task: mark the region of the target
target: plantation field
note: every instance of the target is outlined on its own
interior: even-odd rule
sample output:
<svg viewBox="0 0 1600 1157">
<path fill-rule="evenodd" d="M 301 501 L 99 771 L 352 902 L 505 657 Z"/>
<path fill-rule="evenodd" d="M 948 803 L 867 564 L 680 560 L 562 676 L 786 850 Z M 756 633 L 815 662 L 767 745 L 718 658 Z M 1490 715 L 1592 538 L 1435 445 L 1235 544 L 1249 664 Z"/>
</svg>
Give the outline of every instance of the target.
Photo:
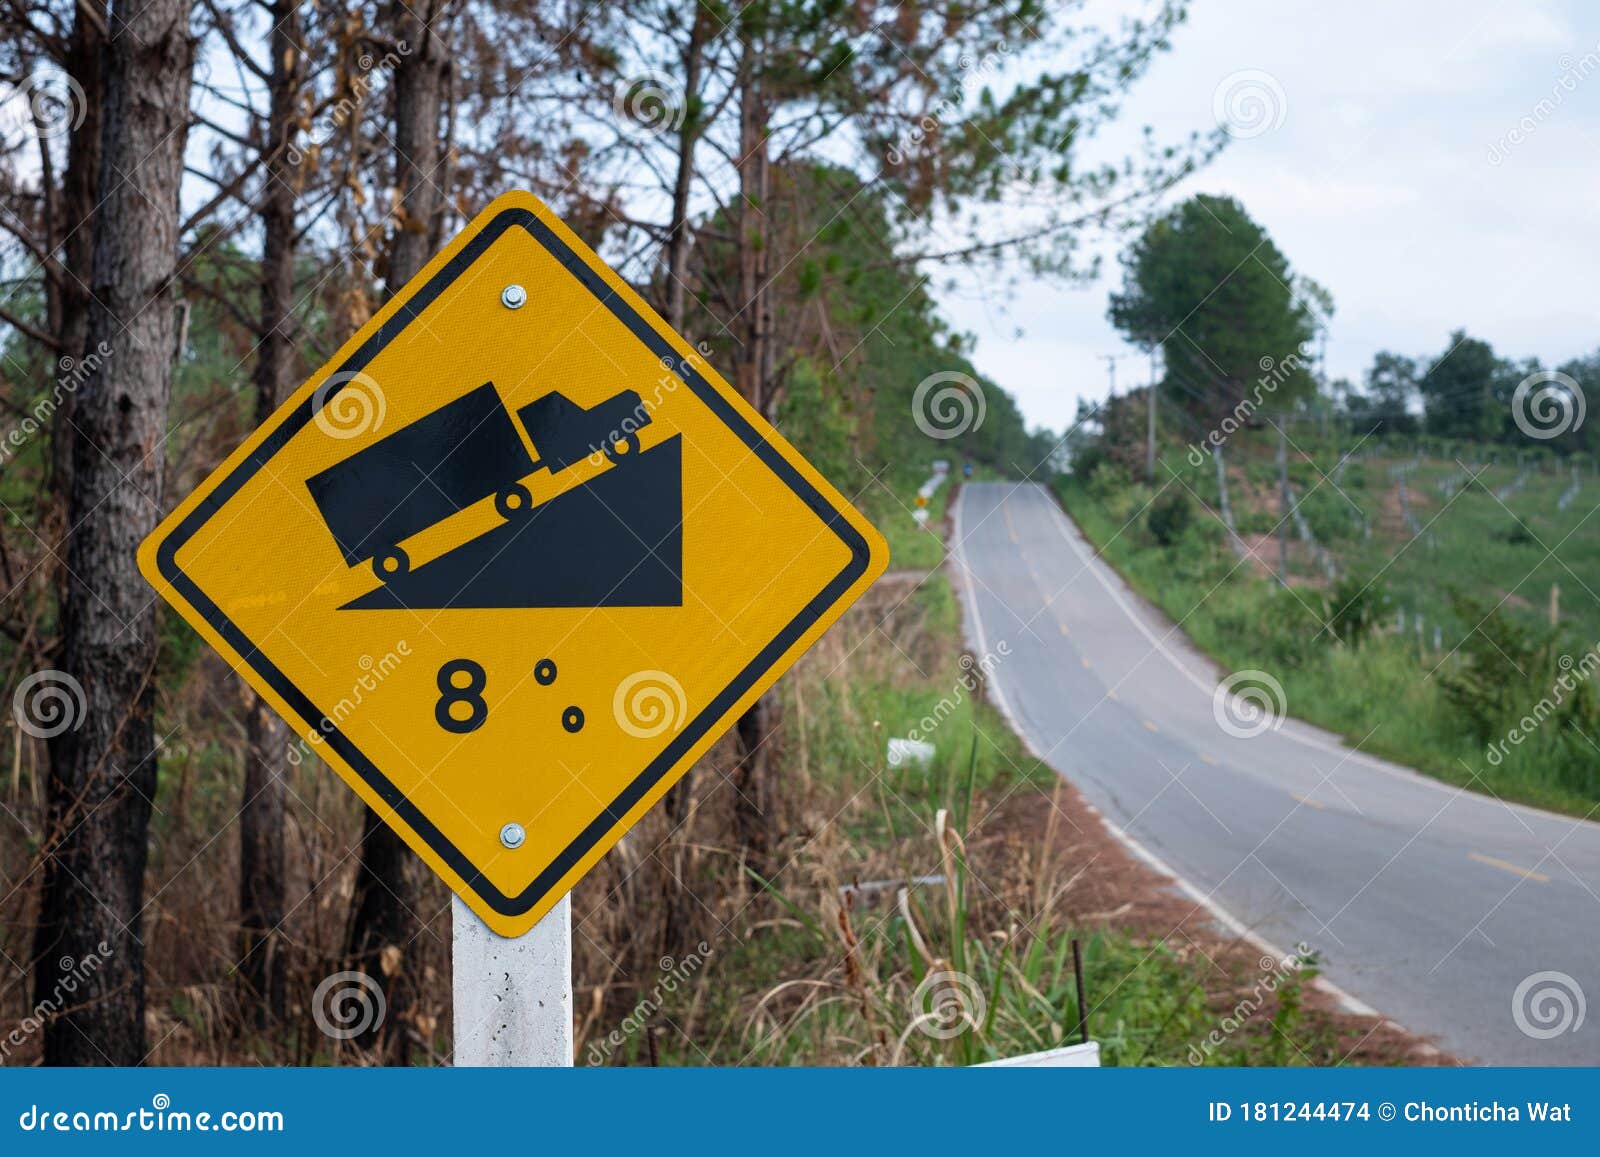
<svg viewBox="0 0 1600 1157">
<path fill-rule="evenodd" d="M 1580 468 L 1575 492 L 1572 467 L 1545 462 L 1543 469 L 1390 455 L 1379 452 L 1349 460 L 1334 483 L 1340 455 L 1332 450 L 1289 460 L 1291 483 L 1301 497 L 1301 511 L 1319 543 L 1333 556 L 1341 572 L 1381 580 L 1393 611 L 1406 610 L 1409 625 L 1421 613 L 1430 649 L 1434 624 L 1442 627 L 1442 648 L 1452 651 L 1482 616 L 1464 615 L 1456 603 L 1461 596 L 1528 621 L 1547 622 L 1551 587 L 1559 586 L 1559 625 L 1591 642 L 1600 639 L 1600 485 L 1591 466 Z M 1279 522 L 1278 504 L 1246 506 L 1254 523 L 1271 528 Z M 1251 463 L 1251 474 L 1276 478 L 1275 464 Z M 1399 501 L 1400 471 L 1404 472 L 1409 522 Z M 1302 579 L 1315 574 L 1298 555 Z"/>
</svg>

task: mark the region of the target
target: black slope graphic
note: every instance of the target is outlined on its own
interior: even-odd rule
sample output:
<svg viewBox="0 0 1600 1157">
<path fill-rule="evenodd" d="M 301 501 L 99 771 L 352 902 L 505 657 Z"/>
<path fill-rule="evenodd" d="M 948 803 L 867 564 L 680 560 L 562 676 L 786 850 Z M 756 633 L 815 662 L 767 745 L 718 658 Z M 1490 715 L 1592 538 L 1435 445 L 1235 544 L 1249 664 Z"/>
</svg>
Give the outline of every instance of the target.
<svg viewBox="0 0 1600 1157">
<path fill-rule="evenodd" d="M 625 454 L 593 479 L 531 509 L 513 512 L 509 520 L 430 562 L 393 576 L 382 586 L 344 605 L 343 610 L 513 608 L 643 607 L 682 606 L 682 436 L 675 436 L 646 451 Z"/>
</svg>

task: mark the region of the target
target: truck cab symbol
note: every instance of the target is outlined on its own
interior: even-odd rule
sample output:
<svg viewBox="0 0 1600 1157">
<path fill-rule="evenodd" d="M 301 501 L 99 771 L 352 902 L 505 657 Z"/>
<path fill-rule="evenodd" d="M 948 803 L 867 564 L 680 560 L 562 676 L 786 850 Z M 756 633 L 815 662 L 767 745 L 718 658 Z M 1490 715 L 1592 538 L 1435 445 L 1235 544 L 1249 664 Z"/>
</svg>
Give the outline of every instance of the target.
<svg viewBox="0 0 1600 1157">
<path fill-rule="evenodd" d="M 508 522 L 532 510 L 532 494 L 522 479 L 543 468 L 554 474 L 597 453 L 613 460 L 639 451 L 638 431 L 651 420 L 637 392 L 626 389 L 587 410 L 558 392 L 547 393 L 519 410 L 517 416 L 540 458 L 532 458 L 491 381 L 452 401 L 308 479 L 306 484 L 348 567 L 370 560 L 375 574 L 384 582 L 408 572 L 411 563 L 400 542 L 493 495 L 497 513 Z"/>
<path fill-rule="evenodd" d="M 540 457 L 533 469 L 547 468 L 554 474 L 579 461 L 600 453 L 612 461 L 623 455 L 639 452 L 638 430 L 651 421 L 648 413 L 636 391 L 621 391 L 587 411 L 557 391 L 545 394 L 518 410 L 517 415 Z"/>
</svg>

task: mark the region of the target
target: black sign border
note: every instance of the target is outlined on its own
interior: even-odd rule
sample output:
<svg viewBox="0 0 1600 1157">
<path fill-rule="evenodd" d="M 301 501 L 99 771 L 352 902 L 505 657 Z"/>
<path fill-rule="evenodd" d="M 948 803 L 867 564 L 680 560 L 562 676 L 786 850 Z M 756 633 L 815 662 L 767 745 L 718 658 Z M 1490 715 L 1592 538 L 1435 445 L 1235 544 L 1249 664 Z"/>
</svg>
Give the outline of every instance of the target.
<svg viewBox="0 0 1600 1157">
<path fill-rule="evenodd" d="M 819 491 L 642 316 L 530 209 L 506 209 L 495 216 L 334 372 L 351 375 L 363 369 L 510 228 L 522 227 L 725 423 L 842 541 L 852 555 L 848 563 L 664 749 L 523 891 L 513 896 L 501 891 L 308 699 L 177 565 L 177 552 L 316 415 L 318 391 L 314 391 L 277 425 L 257 448 L 202 499 L 157 547 L 157 563 L 161 574 L 281 697 L 492 910 L 507 917 L 522 915 L 538 905 L 589 851 L 617 827 L 629 811 L 792 646 L 865 574 L 870 564 L 870 544 Z M 322 404 L 327 407 L 348 381 L 324 393 Z"/>
</svg>

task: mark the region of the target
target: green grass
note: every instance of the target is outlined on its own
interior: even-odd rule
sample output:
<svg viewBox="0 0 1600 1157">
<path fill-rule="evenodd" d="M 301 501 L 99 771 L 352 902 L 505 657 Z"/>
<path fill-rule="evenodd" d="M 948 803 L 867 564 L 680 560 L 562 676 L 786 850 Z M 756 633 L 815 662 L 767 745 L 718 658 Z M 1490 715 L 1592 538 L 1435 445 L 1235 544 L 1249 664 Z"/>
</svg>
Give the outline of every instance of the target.
<svg viewBox="0 0 1600 1157">
<path fill-rule="evenodd" d="M 911 515 L 916 508 L 916 491 L 932 474 L 931 455 L 928 461 L 891 467 L 874 482 L 869 483 L 858 499 L 858 505 L 889 543 L 891 568 L 929 570 L 941 564 L 944 556 L 944 544 L 938 526 L 946 516 L 948 501 L 959 479 L 959 465 L 928 501 L 929 521 L 920 527 Z"/>
<path fill-rule="evenodd" d="M 1349 570 L 1368 574 L 1382 571 L 1393 604 L 1441 626 L 1447 639 L 1458 638 L 1477 624 L 1464 620 L 1453 605 L 1453 594 L 1465 594 L 1493 604 L 1503 601 L 1511 614 L 1532 622 L 1545 622 L 1551 585 L 1560 585 L 1562 625 L 1593 642 L 1600 637 L 1600 522 L 1590 517 L 1600 500 L 1600 485 L 1592 478 L 1565 511 L 1558 510 L 1559 497 L 1571 480 L 1564 472 L 1529 475 L 1523 488 L 1502 501 L 1493 492 L 1511 483 L 1517 472 L 1512 467 L 1490 466 L 1480 482 L 1447 499 L 1440 485 L 1457 469 L 1453 463 L 1427 462 L 1407 480 L 1415 517 L 1427 532 L 1424 538 L 1408 545 L 1409 536 L 1377 530 L 1370 539 L 1353 538 L 1331 543 Z M 1381 510 L 1385 493 L 1394 486 L 1388 470 L 1399 463 L 1382 459 L 1361 465 L 1356 485 L 1340 487 L 1368 511 Z M 1325 505 L 1348 505 L 1329 484 L 1322 486 Z"/>
<path fill-rule="evenodd" d="M 939 455 L 931 454 L 927 460 L 889 468 L 874 482 L 869 483 L 856 499 L 858 505 L 884 536 L 890 547 L 890 568 L 907 570 L 929 570 L 943 563 L 945 552 L 942 527 L 948 517 L 949 503 L 963 481 L 961 460 L 952 457 L 950 476 L 928 501 L 928 523 L 919 526 L 912 517 L 916 504 L 916 491 L 932 474 L 932 461 Z M 974 462 L 974 481 L 999 479 L 1005 476 L 988 466 Z"/>
<path fill-rule="evenodd" d="M 1023 942 L 971 939 L 957 980 L 941 981 L 908 943 L 906 920 L 892 911 L 857 913 L 861 933 L 875 943 L 857 953 L 860 982 L 842 977 L 796 1013 L 768 1019 L 748 1016 L 749 1001 L 734 1001 L 732 990 L 720 985 L 709 1019 L 744 1027 L 719 1036 L 709 1052 L 680 1040 L 663 1048 L 663 1063 L 777 1065 L 874 1062 L 909 1065 L 971 1065 L 1077 1043 L 1077 1004 L 1069 928 L 1045 928 Z M 1080 941 L 1091 1017 L 1089 1028 L 1105 1066 L 1208 1066 L 1338 1064 L 1345 1057 L 1337 1035 L 1324 1020 L 1303 1015 L 1303 988 L 1318 972 L 1313 964 L 1272 983 L 1277 1000 L 1234 1027 L 1207 992 L 1209 965 L 1117 932 L 1084 932 Z M 822 926 L 798 921 L 738 944 L 718 968 L 766 992 L 780 994 L 801 962 L 839 955 L 838 941 Z M 918 1018 L 939 1032 L 935 1035 L 917 1029 Z M 971 1027 L 946 1039 L 942 1034 L 959 1025 Z"/>
<path fill-rule="evenodd" d="M 1302 511 L 1322 545 L 1334 554 L 1344 570 L 1364 575 L 1381 574 L 1392 609 L 1422 614 L 1431 634 L 1432 624 L 1444 629 L 1446 649 L 1477 622 L 1463 619 L 1454 606 L 1457 594 L 1505 604 L 1507 613 L 1531 622 L 1545 622 L 1552 583 L 1561 586 L 1561 626 L 1592 642 L 1600 639 L 1600 579 L 1600 524 L 1600 486 L 1591 463 L 1584 464 L 1583 489 L 1564 512 L 1557 505 L 1571 481 L 1569 466 L 1549 462 L 1528 475 L 1522 488 L 1503 501 L 1494 495 L 1518 476 L 1513 453 L 1503 448 L 1447 459 L 1414 457 L 1374 441 L 1363 443 L 1334 486 L 1336 463 L 1350 445 L 1300 441 L 1289 459 L 1290 480 L 1302 497 Z M 1231 496 L 1240 533 L 1268 533 L 1280 522 L 1272 448 L 1264 440 L 1239 436 L 1228 446 Z M 1160 475 L 1214 507 L 1218 501 L 1215 475 L 1209 459 L 1197 467 L 1176 451 L 1164 455 Z M 1416 541 L 1395 512 L 1394 469 L 1411 466 L 1407 486 L 1414 515 L 1428 533 Z M 1441 485 L 1491 452 L 1507 461 L 1486 466 L 1479 484 L 1447 497 Z M 1241 493 L 1237 475 L 1242 473 L 1257 494 Z M 1315 578 L 1313 569 L 1301 567 L 1296 577 Z M 1370 538 L 1362 534 L 1363 521 L 1372 525 Z"/>
</svg>

